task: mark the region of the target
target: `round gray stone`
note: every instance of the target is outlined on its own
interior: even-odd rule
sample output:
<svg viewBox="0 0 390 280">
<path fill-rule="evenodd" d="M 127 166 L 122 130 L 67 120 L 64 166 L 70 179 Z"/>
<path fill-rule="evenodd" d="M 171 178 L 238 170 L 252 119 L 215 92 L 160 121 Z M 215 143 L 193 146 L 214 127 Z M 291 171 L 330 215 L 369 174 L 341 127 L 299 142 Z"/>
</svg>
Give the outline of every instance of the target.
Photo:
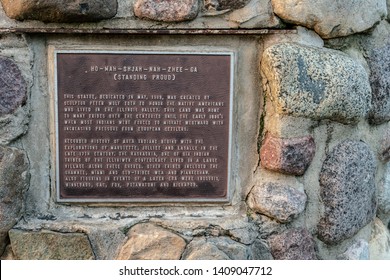
<svg viewBox="0 0 390 280">
<path fill-rule="evenodd" d="M 19 106 L 25 104 L 27 97 L 27 88 L 26 83 L 22 75 L 20 70 L 16 64 L 10 59 L 5 57 L 0 56 L 0 116 L 13 113 Z"/>
<path fill-rule="evenodd" d="M 324 214 L 318 225 L 318 235 L 321 240 L 328 244 L 336 244 L 355 235 L 359 230 L 374 219 L 377 205 L 376 198 L 375 178 L 376 164 L 373 154 L 369 146 L 362 141 L 345 140 L 337 145 L 327 156 L 323 164 L 320 174 L 320 194 L 325 209 Z"/>
<path fill-rule="evenodd" d="M 266 183 L 255 187 L 254 187 L 248 197 L 248 204 L 250 208 L 256 212 L 267 216 L 273 218 L 282 223 L 286 223 L 291 221 L 304 211 L 307 199 L 307 197 L 305 193 L 290 186 L 286 185 L 282 185 L 275 183 Z"/>
</svg>

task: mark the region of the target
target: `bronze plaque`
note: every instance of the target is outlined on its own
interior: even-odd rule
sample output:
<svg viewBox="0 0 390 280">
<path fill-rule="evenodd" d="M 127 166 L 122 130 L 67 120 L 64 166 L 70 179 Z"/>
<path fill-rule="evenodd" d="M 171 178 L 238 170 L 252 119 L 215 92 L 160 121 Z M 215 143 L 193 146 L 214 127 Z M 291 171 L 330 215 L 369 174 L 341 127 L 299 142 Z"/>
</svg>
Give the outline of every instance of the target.
<svg viewBox="0 0 390 280">
<path fill-rule="evenodd" d="M 232 98 L 232 53 L 205 54 L 201 53 L 107 52 L 79 51 L 55 51 L 56 75 L 56 106 L 57 192 L 59 201 L 93 202 L 128 201 L 158 202 L 171 201 L 196 201 L 215 202 L 228 200 Z"/>
</svg>

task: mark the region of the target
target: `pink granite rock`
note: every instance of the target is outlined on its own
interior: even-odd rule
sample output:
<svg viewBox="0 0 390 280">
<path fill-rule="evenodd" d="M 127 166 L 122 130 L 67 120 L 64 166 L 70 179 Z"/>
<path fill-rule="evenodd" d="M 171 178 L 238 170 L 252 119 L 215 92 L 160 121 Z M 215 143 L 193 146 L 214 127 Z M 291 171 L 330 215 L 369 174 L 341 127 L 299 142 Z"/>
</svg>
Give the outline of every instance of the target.
<svg viewBox="0 0 390 280">
<path fill-rule="evenodd" d="M 260 151 L 261 164 L 267 169 L 285 174 L 296 175 L 303 175 L 313 159 L 315 152 L 315 143 L 313 138 L 309 136 L 298 138 L 278 138 L 271 135 L 267 134 Z"/>
</svg>

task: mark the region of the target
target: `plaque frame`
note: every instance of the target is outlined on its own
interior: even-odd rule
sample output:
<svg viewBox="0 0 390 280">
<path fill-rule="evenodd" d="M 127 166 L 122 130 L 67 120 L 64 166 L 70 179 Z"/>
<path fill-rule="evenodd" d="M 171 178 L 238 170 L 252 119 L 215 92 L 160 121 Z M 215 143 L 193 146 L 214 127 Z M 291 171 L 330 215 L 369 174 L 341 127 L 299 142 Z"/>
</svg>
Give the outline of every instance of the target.
<svg viewBox="0 0 390 280">
<path fill-rule="evenodd" d="M 52 50 L 48 54 L 52 56 L 52 62 L 49 68 L 53 87 L 49 92 L 53 92 L 51 104 L 52 108 L 52 115 L 51 120 L 53 129 L 52 138 L 52 145 L 55 151 L 52 153 L 54 165 L 55 185 L 55 197 L 57 202 L 62 203 L 74 203 L 123 204 L 133 203 L 152 204 L 152 205 L 170 203 L 187 205 L 197 203 L 208 204 L 215 205 L 230 203 L 232 192 L 232 174 L 231 169 L 232 165 L 233 141 L 234 97 L 235 88 L 234 90 L 236 71 L 235 67 L 236 53 L 230 50 L 214 51 L 200 51 L 196 50 L 192 51 L 160 50 L 147 50 L 143 51 L 139 50 L 113 50 L 111 46 L 109 50 L 105 49 L 79 48 L 71 49 L 67 48 L 51 47 Z M 230 87 L 228 100 L 229 100 L 229 117 L 228 136 L 227 175 L 226 196 L 222 198 L 111 198 L 61 198 L 60 193 L 60 189 L 59 150 L 59 141 L 58 98 L 58 73 L 57 54 L 126 54 L 130 55 L 134 54 L 151 55 L 175 55 L 230 56 Z"/>
</svg>

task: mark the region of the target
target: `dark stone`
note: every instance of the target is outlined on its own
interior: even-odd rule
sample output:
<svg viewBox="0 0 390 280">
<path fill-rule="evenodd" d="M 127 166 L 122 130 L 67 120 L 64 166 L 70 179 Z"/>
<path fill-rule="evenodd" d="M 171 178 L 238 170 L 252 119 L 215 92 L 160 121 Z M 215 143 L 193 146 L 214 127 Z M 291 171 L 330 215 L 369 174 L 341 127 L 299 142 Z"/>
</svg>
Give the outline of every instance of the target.
<svg viewBox="0 0 390 280">
<path fill-rule="evenodd" d="M 271 254 L 270 250 L 265 241 L 257 239 L 256 239 L 254 243 L 251 245 L 252 259 L 255 260 L 272 260 L 273 258 L 272 254 Z"/>
<path fill-rule="evenodd" d="M 288 138 L 286 139 L 274 137 L 269 134 L 267 134 L 260 151 L 261 164 L 267 169 L 285 174 L 296 175 L 303 175 L 313 159 L 315 152 L 315 144 L 314 139 L 310 136 L 298 138 Z"/>
<path fill-rule="evenodd" d="M 204 0 L 204 8 L 207 10 L 214 10 L 218 11 L 227 10 L 233 10 L 242 8 L 251 0 Z"/>
<path fill-rule="evenodd" d="M 320 175 L 320 194 L 325 209 L 324 214 L 318 225 L 318 235 L 321 240 L 328 244 L 336 244 L 356 234 L 359 230 L 370 222 L 375 216 L 377 205 L 376 198 L 375 175 L 376 165 L 373 154 L 368 145 L 360 141 L 345 140 L 334 148 L 329 154 L 325 160 Z"/>
<path fill-rule="evenodd" d="M 27 97 L 27 88 L 26 83 L 18 67 L 11 59 L 4 57 L 0 57 L 0 116 L 5 114 L 9 114 L 14 112 L 18 107 L 25 104 Z"/>
<path fill-rule="evenodd" d="M 280 234 L 274 235 L 269 238 L 269 243 L 272 255 L 277 260 L 316 260 L 317 258 L 315 250 L 315 244 L 313 239 L 310 233 L 305 229 L 290 229 Z"/>
<path fill-rule="evenodd" d="M 28 183 L 28 161 L 24 153 L 16 148 L 2 147 L 0 145 L 0 255 L 2 254 L 8 242 L 8 232 L 17 222 L 20 218 L 23 204 L 23 195 Z"/>
<path fill-rule="evenodd" d="M 370 82 L 372 90 L 372 106 L 371 110 L 369 114 L 369 119 L 372 124 L 380 124 L 390 120 L 390 52 L 390 41 L 382 47 L 374 49 L 370 52 L 367 60 L 370 67 L 371 73 L 370 78 Z"/>
<path fill-rule="evenodd" d="M 198 0 L 137 0 L 134 4 L 134 14 L 138 17 L 142 19 L 146 19 L 158 21 L 169 22 L 177 22 L 191 20 L 195 19 L 198 14 L 199 9 Z"/>
<path fill-rule="evenodd" d="M 117 0 L 73 0 L 69 1 L 51 0 L 32 1 L 30 0 L 1 0 L 4 9 L 8 17 L 18 20 L 37 20 L 45 22 L 96 22 L 105 19 L 109 19 L 115 16 L 117 12 Z"/>
</svg>

